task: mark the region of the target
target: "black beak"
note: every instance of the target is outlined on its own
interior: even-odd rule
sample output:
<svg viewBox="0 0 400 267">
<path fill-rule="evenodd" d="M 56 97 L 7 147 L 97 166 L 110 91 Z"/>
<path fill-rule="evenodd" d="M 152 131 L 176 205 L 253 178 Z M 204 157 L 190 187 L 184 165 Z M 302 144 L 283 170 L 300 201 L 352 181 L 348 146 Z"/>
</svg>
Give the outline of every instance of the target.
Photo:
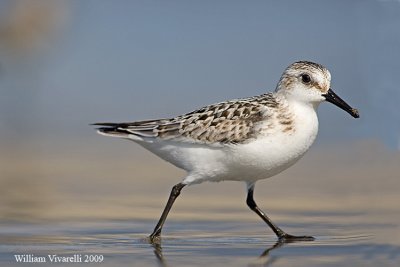
<svg viewBox="0 0 400 267">
<path fill-rule="evenodd" d="M 329 89 L 327 93 L 328 94 L 324 94 L 321 96 L 324 96 L 326 100 L 327 101 L 337 106 L 347 112 L 352 116 L 355 118 L 359 118 L 359 115 L 358 110 L 351 107 L 343 100 L 338 96 L 334 93 L 332 89 Z"/>
</svg>

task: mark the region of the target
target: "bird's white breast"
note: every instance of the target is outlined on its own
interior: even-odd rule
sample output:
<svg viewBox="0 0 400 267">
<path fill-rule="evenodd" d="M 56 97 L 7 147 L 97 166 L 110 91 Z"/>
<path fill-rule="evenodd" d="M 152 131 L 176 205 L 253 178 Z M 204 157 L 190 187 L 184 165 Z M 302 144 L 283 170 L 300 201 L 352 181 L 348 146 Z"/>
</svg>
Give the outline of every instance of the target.
<svg viewBox="0 0 400 267">
<path fill-rule="evenodd" d="M 241 146 L 233 147 L 235 153 L 231 153 L 232 157 L 236 157 L 232 161 L 233 176 L 232 180 L 239 180 L 254 181 L 270 177 L 277 174 L 291 166 L 299 160 L 311 146 L 317 136 L 318 128 L 318 121 L 316 113 L 313 107 L 293 104 L 290 107 L 295 115 L 293 119 L 293 130 L 284 132 L 285 126 L 279 126 L 279 122 L 275 127 L 275 130 L 268 134 L 252 142 Z"/>
</svg>

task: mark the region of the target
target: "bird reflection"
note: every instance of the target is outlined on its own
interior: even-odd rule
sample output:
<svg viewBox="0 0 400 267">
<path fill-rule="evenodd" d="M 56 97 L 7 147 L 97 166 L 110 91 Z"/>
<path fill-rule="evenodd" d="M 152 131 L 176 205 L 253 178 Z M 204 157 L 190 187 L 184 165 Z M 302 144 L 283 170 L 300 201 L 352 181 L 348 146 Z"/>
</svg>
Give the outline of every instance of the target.
<svg viewBox="0 0 400 267">
<path fill-rule="evenodd" d="M 278 260 L 278 257 L 274 256 L 270 256 L 270 252 L 276 249 L 278 249 L 284 246 L 289 243 L 293 243 L 293 241 L 282 240 L 278 240 L 277 242 L 263 251 L 263 252 L 258 258 L 256 263 L 249 264 L 249 267 L 264 266 L 270 266 Z"/>
<path fill-rule="evenodd" d="M 168 266 L 166 262 L 162 253 L 162 247 L 160 242 L 152 242 L 151 244 L 154 250 L 154 253 L 157 259 L 159 267 L 166 267 Z"/>
<path fill-rule="evenodd" d="M 264 250 L 262 254 L 257 258 L 256 262 L 251 263 L 248 265 L 249 267 L 266 266 L 272 266 L 272 264 L 276 262 L 280 258 L 277 256 L 270 256 L 270 252 L 277 249 L 281 248 L 287 245 L 287 244 L 299 242 L 304 242 L 304 240 L 289 240 L 281 239 L 283 240 L 279 240 L 271 246 L 270 246 Z M 153 242 L 151 244 L 154 250 L 154 253 L 158 262 L 158 265 L 162 267 L 167 267 L 168 265 L 162 251 L 162 247 L 161 242 Z"/>
</svg>

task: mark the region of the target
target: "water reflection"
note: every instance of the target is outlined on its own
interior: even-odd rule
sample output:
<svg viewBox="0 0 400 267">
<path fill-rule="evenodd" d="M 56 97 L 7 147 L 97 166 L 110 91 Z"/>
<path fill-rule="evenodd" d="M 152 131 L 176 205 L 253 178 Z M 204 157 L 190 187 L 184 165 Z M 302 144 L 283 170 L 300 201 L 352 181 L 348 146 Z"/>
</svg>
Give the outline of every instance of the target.
<svg viewBox="0 0 400 267">
<path fill-rule="evenodd" d="M 163 267 L 167 267 L 168 266 L 162 252 L 162 248 L 161 243 L 152 243 L 152 245 L 154 249 L 154 253 L 159 264 L 159 266 Z"/>
<path fill-rule="evenodd" d="M 282 247 L 287 244 L 292 243 L 298 242 L 302 242 L 303 241 L 285 240 L 278 240 L 274 245 L 268 248 L 260 255 L 259 259 L 264 262 L 262 266 L 269 266 L 278 259 L 276 256 L 272 257 L 270 257 L 270 253 L 271 251 Z M 251 264 L 248 266 L 256 266 L 252 264 Z"/>
<path fill-rule="evenodd" d="M 270 251 L 278 249 L 286 245 L 291 243 L 304 242 L 311 242 L 309 241 L 284 240 L 278 240 L 276 243 L 264 250 L 262 254 L 260 255 L 258 259 L 258 263 L 251 263 L 248 265 L 249 267 L 266 266 L 270 266 L 280 257 L 274 256 L 270 257 Z M 151 244 L 154 250 L 154 254 L 156 257 L 159 266 L 164 267 L 165 267 L 169 266 L 163 254 L 163 251 L 161 242 L 153 242 Z"/>
<path fill-rule="evenodd" d="M 202 266 L 208 264 L 214 266 L 246 266 L 250 267 L 269 266 L 324 266 L 324 263 L 328 262 L 339 265 L 364 266 L 370 264 L 378 263 L 385 266 L 397 266 L 396 264 L 400 259 L 400 246 L 374 243 L 374 237 L 370 235 L 338 236 L 320 236 L 314 241 L 294 241 L 280 240 L 270 243 L 260 254 L 259 252 L 263 242 L 257 237 L 252 236 L 248 238 L 240 237 L 236 236 L 235 233 L 229 233 L 234 235 L 233 237 L 221 236 L 214 237 L 201 235 L 183 238 L 182 237 L 171 239 L 167 238 L 164 243 L 166 248 L 160 243 L 155 243 L 148 245 L 152 250 L 158 265 L 162 267 L 171 266 L 185 266 L 189 261 L 192 266 Z"/>
<path fill-rule="evenodd" d="M 305 240 L 282 240 L 277 241 L 272 245 L 266 248 L 257 259 L 254 260 L 257 261 L 248 264 L 249 267 L 266 266 L 270 266 L 278 260 L 280 256 L 271 256 L 270 253 L 271 251 L 276 250 L 285 246 L 289 244 L 305 242 L 310 242 L 310 240 L 305 241 Z M 153 249 L 154 254 L 157 260 L 159 266 L 164 267 L 168 266 L 166 258 L 163 254 L 163 250 L 161 242 L 149 242 Z M 227 255 L 221 255 L 223 257 Z M 212 247 L 212 244 L 209 245 Z"/>
<path fill-rule="evenodd" d="M 263 228 L 250 223 L 250 227 L 238 226 L 232 223 L 226 222 L 177 223 L 171 222 L 162 243 L 149 244 L 144 238 L 150 225 L 149 221 L 137 223 L 112 221 L 99 224 L 91 222 L 39 225 L 26 224 L 22 225 L 2 224 L 0 230 L 0 266 L 9 266 L 14 265 L 14 254 L 23 251 L 28 254 L 42 255 L 55 254 L 68 256 L 75 253 L 84 254 L 103 254 L 107 266 L 114 267 L 131 265 L 144 267 L 151 266 L 216 266 L 247 267 L 268 266 L 326 266 L 327 262 L 334 266 L 398 266 L 400 259 L 400 246 L 396 244 L 382 243 L 375 236 L 349 233 L 361 229 L 363 233 L 375 227 L 368 225 L 368 229 L 359 224 L 341 236 L 338 230 L 330 236 L 320 234 L 329 230 L 325 228 L 321 229 L 312 224 L 316 240 L 311 242 L 292 242 L 276 241 L 273 233 L 258 235 Z M 376 225 L 380 230 L 392 232 L 396 231 L 395 226 L 382 228 Z M 196 230 L 185 230 L 191 226 L 195 226 Z M 180 229 L 172 232 L 171 228 Z M 306 229 L 296 229 L 302 232 Z"/>
</svg>

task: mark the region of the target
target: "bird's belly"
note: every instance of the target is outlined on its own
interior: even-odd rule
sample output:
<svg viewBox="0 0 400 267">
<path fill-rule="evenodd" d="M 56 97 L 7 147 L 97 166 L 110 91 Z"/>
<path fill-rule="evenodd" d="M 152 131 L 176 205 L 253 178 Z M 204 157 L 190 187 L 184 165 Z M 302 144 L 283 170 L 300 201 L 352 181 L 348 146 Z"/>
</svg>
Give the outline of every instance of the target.
<svg viewBox="0 0 400 267">
<path fill-rule="evenodd" d="M 272 144 L 257 143 L 250 145 L 253 148 L 243 149 L 245 148 L 239 149 L 236 155 L 231 162 L 232 175 L 227 179 L 238 180 L 257 180 L 267 178 L 277 174 L 286 169 L 292 165 L 303 156 L 307 149 L 303 148 L 290 149 L 278 143 Z M 249 152 L 253 150 L 253 154 Z"/>
<path fill-rule="evenodd" d="M 171 141 L 164 141 L 161 143 L 141 143 L 142 146 L 159 156 L 159 157 L 184 170 L 197 179 L 201 176 L 205 178 L 215 177 L 224 172 L 222 169 L 227 167 L 223 163 L 227 151 L 221 147 L 214 147 L 201 144 L 189 143 L 182 143 Z"/>
</svg>

